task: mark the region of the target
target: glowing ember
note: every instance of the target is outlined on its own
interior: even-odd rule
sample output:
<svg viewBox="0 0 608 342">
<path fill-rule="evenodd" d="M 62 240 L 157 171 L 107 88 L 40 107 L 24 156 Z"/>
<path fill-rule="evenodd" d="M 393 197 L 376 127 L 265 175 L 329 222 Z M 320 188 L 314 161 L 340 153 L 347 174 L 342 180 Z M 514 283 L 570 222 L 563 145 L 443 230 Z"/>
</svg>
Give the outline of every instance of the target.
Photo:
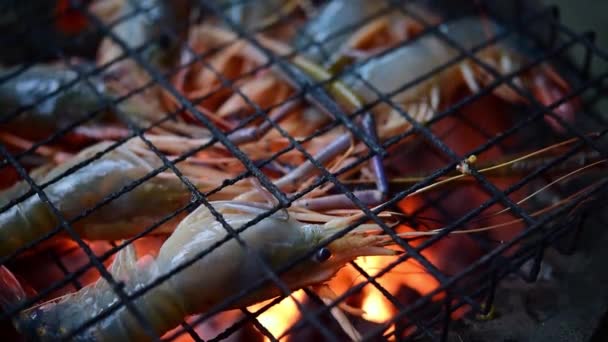
<svg viewBox="0 0 608 342">
<path fill-rule="evenodd" d="M 287 297 L 258 316 L 257 317 L 258 322 L 263 326 L 276 338 L 280 337 L 285 331 L 298 321 L 301 315 L 299 310 L 291 297 Z M 293 298 L 299 302 L 303 301 L 305 293 L 302 289 L 292 294 Z M 248 308 L 250 311 L 255 312 L 266 305 L 271 301 L 266 301 L 255 305 Z M 270 341 L 269 337 L 265 337 L 265 341 Z"/>
<path fill-rule="evenodd" d="M 362 308 L 365 312 L 364 318 L 370 321 L 380 323 L 388 321 L 392 316 L 394 311 L 394 307 L 382 293 L 373 285 L 367 285 L 365 288 L 365 297 L 362 304 Z M 384 262 L 382 257 L 366 257 L 356 262 L 371 275 L 374 275 Z M 392 291 L 394 289 L 387 289 L 388 291 Z"/>
<path fill-rule="evenodd" d="M 368 320 L 373 322 L 382 323 L 388 321 L 392 316 L 393 310 L 391 309 L 392 305 L 378 290 L 374 290 L 369 293 L 365 298 L 362 305 L 362 309 L 365 311 L 364 318 Z"/>
</svg>

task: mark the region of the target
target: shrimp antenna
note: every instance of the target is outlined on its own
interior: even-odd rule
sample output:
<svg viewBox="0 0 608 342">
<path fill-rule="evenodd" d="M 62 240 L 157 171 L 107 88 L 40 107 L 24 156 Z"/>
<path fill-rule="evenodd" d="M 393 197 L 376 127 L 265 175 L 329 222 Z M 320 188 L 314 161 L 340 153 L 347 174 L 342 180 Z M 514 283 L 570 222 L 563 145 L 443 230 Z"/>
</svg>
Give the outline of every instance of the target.
<svg viewBox="0 0 608 342">
<path fill-rule="evenodd" d="M 532 217 L 537 217 L 550 211 L 566 204 L 572 200 L 595 186 L 598 183 L 594 183 L 571 195 L 553 204 L 529 214 Z M 450 234 L 467 234 L 484 232 L 514 225 L 523 221 L 523 219 L 520 218 L 501 223 L 478 228 L 451 231 Z M 408 237 L 427 236 L 436 235 L 446 229 L 445 227 L 429 231 L 421 231 L 397 233 L 398 236 L 403 237 Z M 386 244 L 392 244 L 389 240 Z"/>
<path fill-rule="evenodd" d="M 572 138 L 540 149 L 524 155 L 498 164 L 485 167 L 476 171 L 483 174 L 507 167 L 526 160 L 572 144 L 578 141 L 578 138 Z M 457 180 L 469 179 L 469 175 L 466 171 L 462 173 L 454 176 L 445 178 L 441 178 L 436 182 L 415 191 L 407 196 L 408 197 L 426 192 L 442 185 L 450 183 Z M 392 183 L 413 183 L 425 180 L 429 176 L 423 176 L 419 177 L 407 177 L 395 178 L 390 181 Z M 591 133 L 587 136 L 598 136 L 598 133 Z M 464 161 L 469 162 L 470 158 L 476 159 L 476 157 L 471 156 Z M 357 181 L 350 181 L 353 183 L 357 183 Z"/>
<path fill-rule="evenodd" d="M 540 188 L 516 203 L 518 205 L 522 204 L 552 186 L 562 181 L 586 170 L 608 161 L 607 159 L 603 159 L 577 169 L 556 179 Z M 486 216 L 479 217 L 471 222 L 477 222 L 486 219 L 490 217 L 497 216 L 504 213 L 509 212 L 512 208 L 505 208 L 501 210 Z"/>
</svg>

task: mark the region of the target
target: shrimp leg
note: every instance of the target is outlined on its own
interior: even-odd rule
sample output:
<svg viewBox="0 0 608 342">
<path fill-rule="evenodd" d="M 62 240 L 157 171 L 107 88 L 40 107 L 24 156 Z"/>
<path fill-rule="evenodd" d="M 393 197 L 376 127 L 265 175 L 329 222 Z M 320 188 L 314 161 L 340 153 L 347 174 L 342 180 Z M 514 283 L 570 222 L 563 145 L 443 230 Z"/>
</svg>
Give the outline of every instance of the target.
<svg viewBox="0 0 608 342">
<path fill-rule="evenodd" d="M 354 204 L 345 194 L 337 194 L 335 195 L 330 195 L 317 198 L 303 199 L 298 200 L 293 203 L 296 206 L 305 208 L 310 210 L 319 211 L 334 209 L 358 209 L 359 207 Z M 384 194 L 377 190 L 363 190 L 361 191 L 352 191 L 353 195 L 359 199 L 363 204 L 372 206 L 381 204 Z"/>
<path fill-rule="evenodd" d="M 377 190 L 385 196 L 388 194 L 388 183 L 381 156 L 376 153 L 372 158 L 371 163 L 372 169 L 376 177 Z M 363 115 L 360 125 L 363 129 L 364 133 L 370 137 L 371 142 L 377 145 L 380 141 L 378 137 L 376 123 L 374 118 L 370 111 L 366 111 Z M 358 96 L 346 87 L 335 87 L 342 90 L 338 92 L 342 101 L 349 103 L 349 105 L 357 109 L 362 107 L 362 104 Z"/>
<path fill-rule="evenodd" d="M 228 135 L 228 139 L 237 146 L 249 143 L 259 139 L 272 128 L 272 122 L 278 122 L 294 111 L 293 110 L 300 105 L 301 101 L 297 100 L 293 100 L 285 103 L 275 109 L 269 116 L 268 121 L 265 121 L 256 127 L 246 127 L 233 132 Z M 189 150 L 199 149 L 210 142 L 212 138 L 195 139 L 191 138 L 187 138 L 171 135 L 150 135 L 146 137 L 156 146 L 166 151 L 177 154 L 184 153 Z M 213 146 L 220 148 L 225 148 L 218 143 Z"/>
<path fill-rule="evenodd" d="M 307 161 L 295 169 L 275 182 L 275 185 L 281 189 L 288 191 L 293 189 L 304 179 L 319 172 L 318 170 L 312 161 Z M 314 159 L 319 163 L 323 164 L 330 160 L 337 155 L 347 150 L 351 142 L 351 137 L 349 133 L 342 135 L 317 154 Z"/>
<path fill-rule="evenodd" d="M 381 156 L 376 154 L 372 158 L 370 162 L 373 171 L 376 177 L 376 186 L 378 191 L 384 196 L 388 195 L 389 188 L 388 181 L 385 171 Z M 371 137 L 374 142 L 378 143 L 379 141 L 376 124 L 375 120 L 373 116 L 370 112 L 366 112 L 362 119 L 362 125 L 366 133 Z"/>
<path fill-rule="evenodd" d="M 285 117 L 297 107 L 299 106 L 301 101 L 297 100 L 292 100 L 284 103 L 273 111 L 269 116 L 269 121 L 265 121 L 258 126 L 241 129 L 233 133 L 228 136 L 231 142 L 238 146 L 239 145 L 254 141 L 269 131 L 272 127 L 272 122 L 277 122 Z"/>
<path fill-rule="evenodd" d="M 300 182 L 318 173 L 318 169 L 312 161 L 308 160 L 293 170 L 274 182 L 277 187 L 283 191 L 289 192 L 295 190 Z M 313 157 L 317 163 L 324 164 L 339 154 L 342 153 L 348 149 L 351 143 L 351 138 L 350 134 L 343 134 L 314 156 Z M 258 194 L 258 190 L 252 190 L 237 197 L 234 199 L 239 201 L 250 200 Z"/>
<path fill-rule="evenodd" d="M 330 79 L 332 75 L 328 71 L 303 57 L 299 56 L 293 59 L 293 63 L 299 69 L 295 70 L 295 76 L 304 73 L 303 78 L 310 78 L 317 82 L 322 82 Z M 344 104 L 354 110 L 360 109 L 363 105 L 357 94 L 340 82 L 331 82 L 329 86 L 330 92 Z M 349 127 L 353 132 L 360 136 L 365 143 L 372 146 L 377 146 L 379 142 L 375 120 L 370 112 L 365 112 L 359 126 L 363 131 L 364 134 L 357 134 L 359 130 Z M 373 171 L 376 177 L 378 190 L 385 195 L 388 193 L 388 184 L 381 158 L 377 153 L 371 161 Z M 320 100 L 307 93 L 307 99 L 325 113 L 335 120 L 341 120 L 335 115 L 324 105 L 320 103 Z M 342 120 L 347 127 L 349 122 Z M 315 92 L 325 97 L 324 93 Z M 289 80 L 293 83 L 297 82 Z M 368 139 L 364 139 L 366 135 Z"/>
</svg>

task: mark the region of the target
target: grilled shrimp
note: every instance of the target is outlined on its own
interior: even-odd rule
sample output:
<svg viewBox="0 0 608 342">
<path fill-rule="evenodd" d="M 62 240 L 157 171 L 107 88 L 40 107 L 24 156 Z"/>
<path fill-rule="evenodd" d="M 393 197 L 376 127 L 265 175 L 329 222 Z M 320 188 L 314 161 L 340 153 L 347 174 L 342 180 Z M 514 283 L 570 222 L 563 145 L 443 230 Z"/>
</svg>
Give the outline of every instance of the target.
<svg viewBox="0 0 608 342">
<path fill-rule="evenodd" d="M 135 234 L 154 222 L 185 205 L 190 199 L 190 193 L 180 180 L 172 175 L 161 173 L 98 208 L 89 215 L 76 222 L 73 226 L 83 238 L 111 240 L 124 238 Z M 143 177 L 161 164 L 160 160 L 149 155 L 137 154 L 129 149 L 128 145 L 123 144 L 70 174 L 47 186 L 43 191 L 51 202 L 67 220 L 73 218 L 100 202 L 105 198 Z M 23 246 L 44 236 L 58 226 L 58 220 L 46 203 L 36 194 L 32 194 L 0 213 L 0 256 L 6 256 Z M 82 151 L 67 162 L 52 169 L 47 173 L 34 178 L 39 185 L 51 181 L 76 165 L 86 161 L 110 146 L 110 142 L 102 142 Z M 0 193 L 0 206 L 4 207 L 11 202 L 26 194 L 29 189 L 28 183 L 21 182 Z M 167 232 L 160 227 L 159 232 Z"/>
<path fill-rule="evenodd" d="M 233 239 L 222 244 L 203 257 L 145 293 L 133 302 L 138 311 L 146 318 L 159 336 L 178 325 L 186 316 L 210 310 L 227 298 L 236 295 L 265 276 L 264 270 L 251 253 L 257 253 L 273 271 L 277 271 L 291 261 L 304 256 L 338 231 L 340 224 L 331 221 L 324 225 L 303 223 L 289 217 L 277 214 L 260 221 L 238 234 L 248 247 L 248 251 Z M 205 206 L 201 206 L 184 219 L 167 241 L 163 244 L 157 257 L 146 256 L 137 261 L 132 244 L 119 253 L 110 269 L 113 276 L 124 281 L 126 292 L 132 293 L 190 260 L 227 237 L 227 232 Z M 118 300 L 106 282 L 100 279 L 98 282 L 57 300 L 45 303 L 22 312 L 14 322 L 19 332 L 44 340 L 53 340 L 63 336 L 95 316 Z M 304 260 L 279 277 L 292 290 L 325 282 L 349 261 L 361 256 L 394 255 L 395 251 L 382 247 L 388 244 L 386 236 L 364 234 L 363 226 L 317 250 L 311 259 Z M 85 331 L 79 340 L 143 340 L 147 338 L 141 326 L 124 306 Z M 234 202 L 211 202 L 235 230 L 265 210 Z M 240 299 L 228 309 L 244 307 L 280 295 L 278 288 L 266 282 L 262 287 Z M 11 303 L 24 297 L 20 287 L 6 275 L 9 271 L 3 268 L 0 279 L 4 297 L 0 303 Z"/>
<path fill-rule="evenodd" d="M 121 90 L 116 88 L 112 81 L 98 76 L 91 76 L 81 79 L 76 71 L 64 65 L 58 64 L 39 64 L 20 72 L 18 67 L 0 70 L 0 78 L 8 79 L 0 85 L 0 106 L 4 109 L 0 113 L 0 139 L 21 149 L 31 148 L 31 142 L 47 138 L 56 132 L 78 124 L 76 128 L 68 132 L 67 139 L 70 143 L 81 142 L 79 138 L 85 138 L 85 142 L 117 139 L 125 137 L 130 133 L 126 127 L 130 122 L 146 127 L 162 119 L 163 111 L 148 100 L 150 96 L 130 96 L 117 103 L 117 111 L 107 107 L 103 101 L 120 97 Z M 207 135 L 207 131 L 197 127 L 190 127 L 184 123 L 174 122 L 164 122 L 158 126 L 150 129 L 152 133 L 170 131 L 179 135 L 202 137 Z M 93 67 L 83 63 L 80 67 L 89 68 Z M 66 88 L 55 94 L 61 88 Z"/>
<path fill-rule="evenodd" d="M 189 18 L 191 14 L 191 1 L 187 0 L 166 1 L 152 0 L 116 0 L 122 3 L 113 20 L 121 21 L 113 27 L 112 33 L 119 40 L 131 51 L 135 51 L 142 60 L 136 60 L 131 52 L 129 58 L 119 59 L 129 52 L 124 51 L 122 46 L 110 36 L 103 40 L 98 51 L 97 64 L 101 66 L 109 64 L 106 76 L 106 86 L 115 94 L 119 96 L 134 93 L 130 98 L 130 102 L 137 102 L 131 109 L 138 115 L 128 115 L 138 123 L 155 122 L 164 119 L 167 110 L 160 101 L 164 92 L 159 85 L 149 86 L 149 82 L 158 83 L 152 81 L 148 72 L 142 68 L 142 62 L 162 72 L 167 71 L 176 64 L 180 48 L 187 36 Z M 164 121 L 155 131 L 169 132 L 199 138 L 209 136 L 209 132 L 205 129 L 187 124 L 177 118 L 177 121 Z M 126 16 L 129 20 L 122 20 Z"/>
<path fill-rule="evenodd" d="M 84 118 L 103 105 L 103 98 L 109 99 L 120 98 L 129 93 L 134 92 L 117 104 L 119 112 L 124 115 L 120 120 L 147 128 L 150 124 L 162 121 L 166 112 L 159 100 L 158 86 L 141 90 L 151 79 L 133 59 L 115 60 L 123 55 L 122 48 L 110 38 L 106 38 L 102 43 L 98 52 L 97 64 L 111 63 L 103 75 L 89 78 L 92 88 L 84 81 L 79 81 L 56 95 L 50 96 L 54 91 L 68 83 L 75 82 L 79 74 L 63 65 L 38 65 L 21 72 L 16 69 L 7 70 L 1 74 L 9 79 L 0 86 L 0 105 L 7 109 L 0 116 L 11 116 L 15 110 L 34 105 L 25 113 L 20 113 L 14 119 L 0 122 L 0 128 L 7 128 L 20 138 L 33 139 L 43 138 Z M 160 28 L 166 26 L 181 37 L 186 35 L 185 24 L 191 8 L 183 0 L 170 2 L 151 0 L 132 1 L 116 0 L 104 9 L 94 8 L 96 12 L 104 12 L 100 15 L 102 22 L 122 21 L 113 26 L 113 33 L 131 49 L 138 50 L 151 39 L 162 41 L 145 49 L 141 54 L 144 61 L 164 71 L 174 61 L 181 39 L 163 39 Z M 124 126 L 108 125 L 109 121 L 115 121 L 117 112 L 112 115 L 97 116 L 93 125 L 79 126 L 75 132 L 94 141 L 115 139 L 126 136 L 128 132 Z M 200 138 L 208 136 L 208 131 L 200 127 L 192 127 L 183 122 L 165 121 L 150 130 L 154 133 L 172 133 Z M 2 139 L 21 148 L 29 148 L 31 143 L 21 141 L 11 136 L 7 138 L 4 132 Z M 135 5 L 141 6 L 134 16 Z M 130 15 L 134 17 L 125 20 Z"/>
<path fill-rule="evenodd" d="M 358 69 L 361 76 L 378 91 L 382 93 L 396 92 L 399 88 L 434 70 L 459 55 L 458 51 L 436 36 L 429 34 L 410 44 L 405 45 L 365 64 Z M 429 120 L 443 102 L 453 94 L 457 88 L 464 84 L 473 92 L 480 91 L 478 83 L 487 84 L 493 82 L 493 77 L 479 67 L 466 60 L 457 65 L 438 72 L 413 86 L 408 87 L 394 96 L 394 101 L 401 104 L 416 118 L 422 122 Z M 547 65 L 541 65 L 523 73 L 513 81 L 530 90 L 541 104 L 549 105 L 558 100 L 569 90 L 569 85 Z M 496 23 L 486 19 L 468 17 L 459 20 L 447 22 L 439 27 L 441 31 L 462 46 L 469 49 L 484 42 L 487 38 L 484 32 L 500 33 L 503 29 Z M 517 71 L 517 66 L 524 64 L 526 57 L 511 49 L 508 43 L 492 45 L 478 53 L 479 58 L 502 73 Z M 495 89 L 494 94 L 509 102 L 524 103 L 527 102 L 504 84 Z M 360 80 L 353 80 L 353 87 L 368 101 L 373 101 L 376 97 L 373 91 Z M 565 121 L 573 121 L 575 105 L 571 102 L 559 106 L 555 111 Z M 552 118 L 547 116 L 545 120 L 556 131 L 561 132 L 564 128 Z"/>
<path fill-rule="evenodd" d="M 337 51 L 344 42 L 348 39 L 348 35 L 342 32 L 343 31 L 362 22 L 368 17 L 378 13 L 388 6 L 382 1 L 352 0 L 334 0 L 329 2 L 322 8 L 317 16 L 310 20 L 296 40 L 296 45 L 306 46 L 312 43 L 311 40 L 321 44 L 321 49 L 314 47 L 310 48 L 307 54 L 316 60 L 321 60 L 324 53 Z"/>
<path fill-rule="evenodd" d="M 406 40 L 416 35 L 423 30 L 423 26 L 399 10 L 393 8 L 383 1 L 347 0 L 334 0 L 329 2 L 320 10 L 319 14 L 311 19 L 296 38 L 295 45 L 301 47 L 310 46 L 304 49 L 306 56 L 318 62 L 328 57 L 332 63 L 344 63 L 338 59 L 346 56 L 354 57 L 359 50 L 366 50 L 365 55 L 378 52 L 400 41 Z M 424 7 L 411 3 L 405 3 L 403 9 L 407 11 L 415 9 L 417 13 L 422 14 L 430 22 L 438 22 L 438 18 Z"/>
<path fill-rule="evenodd" d="M 103 81 L 96 77 L 90 77 L 87 85 L 84 80 L 76 82 L 79 75 L 75 71 L 59 65 L 45 65 L 41 64 L 29 68 L 21 73 L 16 67 L 0 71 L 0 78 L 8 78 L 0 86 L 0 106 L 2 107 L 0 128 L 16 134 L 26 139 L 42 139 L 59 130 L 64 129 L 85 118 L 96 110 L 102 108 L 101 102 L 95 91 L 104 94 L 108 91 Z M 95 116 L 95 123 L 102 121 L 108 121 L 111 117 L 108 113 Z M 75 83 L 56 95 L 48 96 L 59 89 L 73 82 Z M 7 118 L 12 115 L 19 109 L 31 107 L 11 119 Z M 88 131 L 83 126 L 75 130 L 76 132 Z"/>
<path fill-rule="evenodd" d="M 240 25 L 247 30 L 256 29 L 266 26 L 269 19 L 279 11 L 284 10 L 286 6 L 288 9 L 297 7 L 298 0 L 280 1 L 282 0 L 268 0 L 252 2 L 246 2 L 230 0 L 220 0 L 216 2 L 224 9 L 224 14 L 232 20 Z"/>
<path fill-rule="evenodd" d="M 174 62 L 177 56 L 180 45 L 186 37 L 187 24 L 191 11 L 191 1 L 187 0 L 168 1 L 150 0 L 121 0 L 120 10 L 115 14 L 115 21 L 123 17 L 130 16 L 128 20 L 122 20 L 111 30 L 116 37 L 126 44 L 129 49 L 138 50 L 148 43 L 153 43 L 140 53 L 145 60 L 155 66 L 164 70 Z M 126 52 L 109 36 L 102 43 L 99 50 L 98 63 L 104 64 L 114 60 Z M 178 38 L 171 37 L 166 31 L 172 31 Z"/>
</svg>

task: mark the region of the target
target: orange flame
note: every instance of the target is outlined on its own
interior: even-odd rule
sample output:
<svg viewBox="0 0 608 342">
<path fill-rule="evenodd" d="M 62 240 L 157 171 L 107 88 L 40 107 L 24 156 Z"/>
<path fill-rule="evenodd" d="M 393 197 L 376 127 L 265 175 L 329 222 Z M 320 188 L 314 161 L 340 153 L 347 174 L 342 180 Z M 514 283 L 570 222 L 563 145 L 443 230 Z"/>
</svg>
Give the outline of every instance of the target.
<svg viewBox="0 0 608 342">
<path fill-rule="evenodd" d="M 374 286 L 370 284 L 365 287 L 365 297 L 362 304 L 362 309 L 365 311 L 364 318 L 372 322 L 383 323 L 389 320 L 394 315 L 394 307 L 386 297 Z M 371 275 L 375 274 L 380 267 L 382 267 L 383 257 L 365 257 L 358 261 L 358 264 Z M 392 289 L 386 288 L 390 292 Z M 391 284 L 385 284 L 391 286 Z"/>
<path fill-rule="evenodd" d="M 362 305 L 362 309 L 365 311 L 364 318 L 370 321 L 379 323 L 383 323 L 389 320 L 393 315 L 392 304 L 377 290 L 373 291 L 370 291 L 365 298 Z"/>
<path fill-rule="evenodd" d="M 427 273 L 425 268 L 416 261 L 411 258 L 394 266 L 390 271 L 375 279 L 377 283 L 390 293 L 402 301 L 404 298 L 398 298 L 399 291 L 404 287 L 412 289 L 422 296 L 434 291 L 440 284 L 432 275 Z M 377 323 L 387 323 L 395 316 L 397 309 L 393 303 L 373 284 L 368 284 L 363 289 L 361 295 L 361 308 L 365 312 L 363 318 L 369 321 Z M 343 293 L 350 289 L 353 285 L 363 280 L 360 274 L 353 267 L 346 267 L 330 281 L 329 285 L 336 293 Z M 358 258 L 355 262 L 373 278 L 380 270 L 384 270 L 397 260 L 398 256 L 379 256 L 375 257 L 366 257 Z M 406 214 L 414 211 L 422 202 L 420 198 L 410 197 L 399 204 L 401 210 Z M 433 249 L 426 249 L 422 253 L 430 262 L 436 264 L 441 258 L 441 253 Z M 395 323 L 392 323 L 385 332 L 385 336 L 389 336 L 393 341 L 396 337 L 390 333 L 395 331 Z M 404 225 L 395 228 L 400 232 L 411 231 L 415 229 Z M 401 302 L 406 307 L 407 302 Z M 441 295 L 434 298 L 439 299 Z M 414 246 L 418 243 L 414 242 Z"/>
<path fill-rule="evenodd" d="M 299 302 L 303 301 L 305 294 L 303 290 L 300 290 L 292 293 L 292 297 L 287 297 L 258 316 L 257 317 L 258 322 L 263 326 L 276 338 L 280 337 L 284 333 L 294 324 L 297 322 L 301 314 L 294 301 L 294 299 Z M 266 301 L 249 307 L 248 309 L 254 312 L 267 305 L 270 301 Z M 271 341 L 266 335 L 264 339 L 266 341 Z"/>
</svg>

